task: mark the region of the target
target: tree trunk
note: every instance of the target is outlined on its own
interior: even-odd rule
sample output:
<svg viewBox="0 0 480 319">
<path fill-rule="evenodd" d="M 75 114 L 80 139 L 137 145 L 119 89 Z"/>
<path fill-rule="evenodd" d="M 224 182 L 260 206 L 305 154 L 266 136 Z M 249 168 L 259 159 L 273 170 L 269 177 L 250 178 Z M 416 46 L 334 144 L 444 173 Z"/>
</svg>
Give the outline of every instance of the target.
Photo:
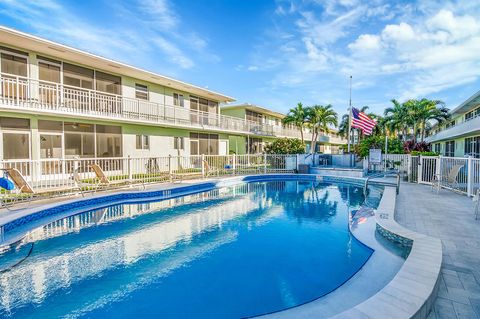
<svg viewBox="0 0 480 319">
<path fill-rule="evenodd" d="M 310 153 L 313 154 L 315 149 L 316 135 L 315 129 L 313 129 L 312 134 L 311 144 Z"/>
<path fill-rule="evenodd" d="M 302 143 L 304 143 L 304 139 L 303 126 L 300 126 L 299 129 L 300 129 L 301 139 Z"/>
<path fill-rule="evenodd" d="M 426 123 L 424 122 L 423 122 L 421 130 L 421 142 L 425 141 L 424 140 L 425 134 L 425 127 Z"/>
</svg>

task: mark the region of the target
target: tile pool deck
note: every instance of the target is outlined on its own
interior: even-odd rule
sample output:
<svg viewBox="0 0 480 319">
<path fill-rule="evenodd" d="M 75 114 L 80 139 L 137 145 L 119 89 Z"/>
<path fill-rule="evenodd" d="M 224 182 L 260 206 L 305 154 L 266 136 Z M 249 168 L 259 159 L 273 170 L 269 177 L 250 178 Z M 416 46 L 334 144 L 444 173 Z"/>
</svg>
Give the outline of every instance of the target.
<svg viewBox="0 0 480 319">
<path fill-rule="evenodd" d="M 471 198 L 446 190 L 442 190 L 438 193 L 432 192 L 429 186 L 406 183 L 402 183 L 400 193 L 397 198 L 396 213 L 395 217 L 397 222 L 407 228 L 417 232 L 442 239 L 443 249 L 443 260 L 438 295 L 428 319 L 456 318 L 480 319 L 480 220 L 475 220 L 473 214 L 473 203 Z"/>
</svg>

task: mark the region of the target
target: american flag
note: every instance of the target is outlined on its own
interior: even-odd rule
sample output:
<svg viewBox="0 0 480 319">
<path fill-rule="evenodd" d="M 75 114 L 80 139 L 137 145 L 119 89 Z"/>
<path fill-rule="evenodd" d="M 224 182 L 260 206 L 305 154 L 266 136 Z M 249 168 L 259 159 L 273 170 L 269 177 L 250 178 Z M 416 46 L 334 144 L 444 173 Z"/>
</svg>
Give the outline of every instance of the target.
<svg viewBox="0 0 480 319">
<path fill-rule="evenodd" d="M 364 113 L 355 108 L 352 108 L 352 122 L 351 124 L 352 128 L 358 128 L 362 130 L 364 135 L 371 135 L 376 124 L 376 121 L 370 118 Z"/>
</svg>

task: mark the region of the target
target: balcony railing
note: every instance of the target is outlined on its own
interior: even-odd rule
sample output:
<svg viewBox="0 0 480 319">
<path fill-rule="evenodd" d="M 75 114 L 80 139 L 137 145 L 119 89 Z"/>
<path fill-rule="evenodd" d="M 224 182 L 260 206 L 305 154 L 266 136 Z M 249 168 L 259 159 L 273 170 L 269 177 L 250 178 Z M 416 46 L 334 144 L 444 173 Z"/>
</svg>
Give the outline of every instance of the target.
<svg viewBox="0 0 480 319">
<path fill-rule="evenodd" d="M 29 78 L 7 74 L 0 74 L 0 101 L 3 106 L 34 109 L 56 112 L 67 112 L 72 114 L 96 116 L 103 116 L 111 118 L 117 118 L 164 124 L 198 127 L 204 129 L 216 129 L 240 132 L 266 136 L 300 136 L 300 131 L 271 125 L 258 123 L 235 117 L 194 110 L 111 94 L 93 90 L 80 88 L 51 82 L 41 81 Z"/>
<path fill-rule="evenodd" d="M 479 131 L 480 129 L 480 116 L 477 115 L 466 120 L 457 123 L 453 126 L 442 130 L 434 134 L 427 137 L 426 141 L 431 143 L 434 142 L 447 139 L 452 139 L 457 137 L 463 135 Z"/>
</svg>

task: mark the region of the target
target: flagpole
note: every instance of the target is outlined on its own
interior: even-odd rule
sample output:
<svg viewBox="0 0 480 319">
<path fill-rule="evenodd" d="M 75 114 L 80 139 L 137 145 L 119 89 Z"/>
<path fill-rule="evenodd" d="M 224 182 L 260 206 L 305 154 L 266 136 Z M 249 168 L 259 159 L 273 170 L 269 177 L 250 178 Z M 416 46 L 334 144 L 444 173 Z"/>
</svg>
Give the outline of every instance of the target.
<svg viewBox="0 0 480 319">
<path fill-rule="evenodd" d="M 350 75 L 350 82 L 349 89 L 350 93 L 349 102 L 349 113 L 348 122 L 349 120 L 348 127 L 348 153 L 350 153 L 351 143 L 351 124 L 352 106 L 352 75 Z"/>
</svg>

